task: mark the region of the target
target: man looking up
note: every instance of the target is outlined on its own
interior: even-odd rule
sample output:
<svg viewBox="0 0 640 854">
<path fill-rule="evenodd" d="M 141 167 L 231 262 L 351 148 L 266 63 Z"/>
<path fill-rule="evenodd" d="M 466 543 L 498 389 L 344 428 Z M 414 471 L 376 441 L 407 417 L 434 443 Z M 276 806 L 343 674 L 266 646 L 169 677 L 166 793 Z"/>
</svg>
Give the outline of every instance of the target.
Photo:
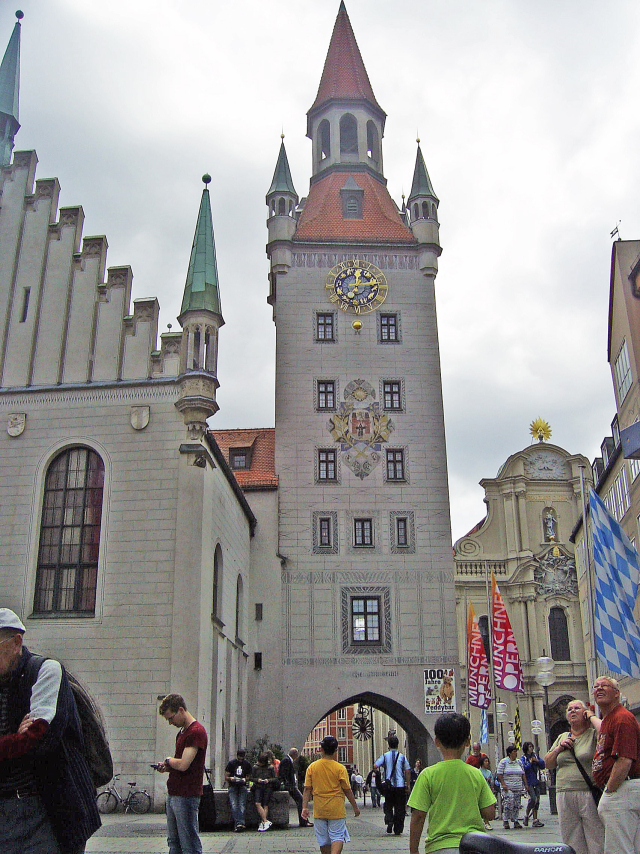
<svg viewBox="0 0 640 854">
<path fill-rule="evenodd" d="M 346 824 L 346 813 L 344 801 L 345 796 L 353 808 L 355 818 L 359 816 L 360 812 L 352 792 L 346 768 L 333 759 L 339 744 L 334 736 L 326 736 L 320 744 L 321 758 L 310 764 L 307 769 L 303 795 L 303 807 L 301 816 L 304 821 L 309 821 L 309 800 L 313 795 L 315 834 L 322 854 L 341 854 L 344 843 L 350 840 Z"/>
<path fill-rule="evenodd" d="M 618 683 L 615 679 L 603 676 L 596 679 L 593 688 L 594 698 L 603 714 L 592 766 L 594 783 L 604 790 L 597 809 L 605 829 L 604 854 L 637 854 L 640 848 L 640 726 L 633 714 L 620 704 L 620 691 Z"/>
<path fill-rule="evenodd" d="M 159 771 L 170 773 L 167 783 L 168 797 L 166 806 L 169 854 L 202 854 L 202 845 L 199 837 L 198 810 L 203 788 L 203 774 L 208 740 L 206 730 L 187 710 L 185 700 L 181 695 L 173 693 L 166 696 L 161 702 L 158 713 L 179 730 L 176 739 L 175 756 L 166 758 L 158 767 Z"/>
</svg>

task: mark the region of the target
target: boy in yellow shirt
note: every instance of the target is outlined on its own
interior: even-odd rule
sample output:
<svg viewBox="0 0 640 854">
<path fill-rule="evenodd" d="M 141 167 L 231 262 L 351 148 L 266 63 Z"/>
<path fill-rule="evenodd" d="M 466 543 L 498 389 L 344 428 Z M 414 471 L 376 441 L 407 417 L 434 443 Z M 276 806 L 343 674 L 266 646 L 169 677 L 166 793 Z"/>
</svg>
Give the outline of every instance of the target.
<svg viewBox="0 0 640 854">
<path fill-rule="evenodd" d="M 413 808 L 410 826 L 410 854 L 418 854 L 419 844 L 427 814 L 429 818 L 425 853 L 457 854 L 461 837 L 469 831 L 484 831 L 484 823 L 494 819 L 496 799 L 480 770 L 465 763 L 461 758 L 470 741 L 470 724 L 467 718 L 457 713 L 450 713 L 439 716 L 435 724 L 435 743 L 442 755 L 442 761 L 423 770 L 418 777 L 407 804 Z"/>
<path fill-rule="evenodd" d="M 350 840 L 346 825 L 345 796 L 353 808 L 355 818 L 361 814 L 353 795 L 345 766 L 333 759 L 338 746 L 337 738 L 327 735 L 320 744 L 322 758 L 310 764 L 306 773 L 303 797 L 303 807 L 301 816 L 304 821 L 309 821 L 308 803 L 312 795 L 314 803 L 314 824 L 316 836 L 322 854 L 340 854 L 344 843 Z"/>
</svg>

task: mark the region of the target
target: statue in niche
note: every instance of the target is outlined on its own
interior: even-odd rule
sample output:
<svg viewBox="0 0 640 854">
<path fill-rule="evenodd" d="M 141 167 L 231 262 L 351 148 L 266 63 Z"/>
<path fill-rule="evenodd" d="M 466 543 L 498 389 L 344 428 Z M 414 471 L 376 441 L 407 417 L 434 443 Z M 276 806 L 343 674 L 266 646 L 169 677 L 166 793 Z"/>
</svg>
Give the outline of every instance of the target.
<svg viewBox="0 0 640 854">
<path fill-rule="evenodd" d="M 557 519 L 554 509 L 548 506 L 543 513 L 543 519 L 544 541 L 547 542 L 553 542 L 557 541 L 557 532 L 558 528 Z"/>
<path fill-rule="evenodd" d="M 578 586 L 575 562 L 573 558 L 563 554 L 557 556 L 548 551 L 544 556 L 535 558 L 534 575 L 534 582 L 539 594 L 546 595 L 563 595 L 573 597 L 578 597 Z"/>
</svg>

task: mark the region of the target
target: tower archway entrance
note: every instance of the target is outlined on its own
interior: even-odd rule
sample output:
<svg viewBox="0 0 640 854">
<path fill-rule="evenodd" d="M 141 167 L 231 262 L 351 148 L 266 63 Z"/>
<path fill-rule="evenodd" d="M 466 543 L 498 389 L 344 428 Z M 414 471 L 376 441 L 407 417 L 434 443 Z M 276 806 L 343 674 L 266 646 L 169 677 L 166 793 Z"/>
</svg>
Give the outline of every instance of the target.
<svg viewBox="0 0 640 854">
<path fill-rule="evenodd" d="M 348 697 L 332 707 L 310 728 L 309 733 L 315 732 L 320 735 L 319 729 L 326 735 L 334 735 L 338 740 L 339 745 L 345 748 L 352 747 L 358 738 L 357 731 L 368 730 L 367 735 L 361 741 L 368 742 L 373 748 L 371 754 L 367 756 L 365 764 L 369 766 L 388 748 L 385 740 L 390 730 L 396 730 L 400 740 L 400 750 L 406 754 L 412 765 L 420 758 L 423 767 L 438 760 L 439 756 L 432 738 L 425 725 L 416 715 L 397 700 L 369 691 L 364 691 Z M 344 759 L 344 764 L 352 764 L 354 751 L 345 751 L 340 754 Z M 381 713 L 391 719 L 382 726 L 379 718 L 372 714 L 374 710 Z"/>
</svg>

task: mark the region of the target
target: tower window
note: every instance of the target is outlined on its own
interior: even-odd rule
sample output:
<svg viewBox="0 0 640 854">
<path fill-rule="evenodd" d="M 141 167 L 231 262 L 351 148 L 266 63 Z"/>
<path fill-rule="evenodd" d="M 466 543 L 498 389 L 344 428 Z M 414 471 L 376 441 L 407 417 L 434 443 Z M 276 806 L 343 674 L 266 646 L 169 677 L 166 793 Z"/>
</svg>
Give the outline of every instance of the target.
<svg viewBox="0 0 640 854">
<path fill-rule="evenodd" d="M 344 114 L 340 120 L 340 148 L 341 154 L 358 154 L 358 131 L 356 119 L 350 114 Z"/>
<path fill-rule="evenodd" d="M 257 670 L 261 670 L 263 665 L 262 664 L 262 653 L 260 652 L 255 652 L 254 655 L 254 669 Z"/>
<path fill-rule="evenodd" d="M 396 314 L 381 314 L 379 322 L 379 335 L 381 343 L 395 343 L 399 341 L 398 326 L 398 319 Z"/>
<path fill-rule="evenodd" d="M 354 521 L 354 547 L 373 547 L 373 520 L 370 518 L 356 518 Z"/>
<path fill-rule="evenodd" d="M 337 455 L 335 449 L 318 449 L 318 480 L 328 482 L 337 482 Z"/>
<path fill-rule="evenodd" d="M 278 202 L 278 214 L 279 216 L 284 215 L 286 215 L 286 202 L 284 198 L 280 198 Z"/>
<path fill-rule="evenodd" d="M 400 548 L 405 548 L 409 545 L 408 528 L 408 521 L 407 517 L 399 516 L 396 519 L 396 545 Z"/>
<path fill-rule="evenodd" d="M 386 453 L 387 471 L 387 481 L 405 481 L 405 474 L 404 449 L 387 449 Z"/>
<path fill-rule="evenodd" d="M 423 218 L 427 219 L 429 216 L 429 207 L 427 202 L 426 201 L 422 203 L 422 214 Z"/>
<path fill-rule="evenodd" d="M 615 382 L 618 394 L 618 403 L 620 404 L 624 399 L 632 383 L 632 378 L 627 344 L 625 339 L 624 339 L 614 363 L 614 374 Z"/>
<path fill-rule="evenodd" d="M 334 313 L 318 313 L 316 316 L 316 341 L 335 341 L 334 322 Z"/>
<path fill-rule="evenodd" d="M 263 619 L 263 603 L 255 603 L 255 620 L 258 621 L 262 621 Z"/>
<path fill-rule="evenodd" d="M 318 540 L 321 548 L 330 548 L 332 545 L 331 517 L 319 517 L 319 533 Z"/>
<path fill-rule="evenodd" d="M 331 153 L 330 130 L 330 125 L 328 120 L 324 119 L 319 126 L 320 161 L 322 161 L 329 157 Z"/>
<path fill-rule="evenodd" d="M 419 217 L 419 207 L 417 203 L 415 203 L 414 206 L 414 220 L 417 220 Z"/>
<path fill-rule="evenodd" d="M 380 597 L 366 597 L 352 597 L 351 604 L 351 643 L 380 643 Z"/>
<path fill-rule="evenodd" d="M 326 381 L 318 381 L 317 386 L 317 409 L 321 411 L 331 410 L 335 409 L 335 381 Z"/>
<path fill-rule="evenodd" d="M 367 123 L 367 154 L 376 164 L 379 159 L 379 150 L 378 131 L 373 121 L 369 120 Z"/>
<path fill-rule="evenodd" d="M 398 411 L 402 411 L 402 385 L 400 381 L 385 381 L 383 384 L 383 406 L 385 410 Z"/>
</svg>

